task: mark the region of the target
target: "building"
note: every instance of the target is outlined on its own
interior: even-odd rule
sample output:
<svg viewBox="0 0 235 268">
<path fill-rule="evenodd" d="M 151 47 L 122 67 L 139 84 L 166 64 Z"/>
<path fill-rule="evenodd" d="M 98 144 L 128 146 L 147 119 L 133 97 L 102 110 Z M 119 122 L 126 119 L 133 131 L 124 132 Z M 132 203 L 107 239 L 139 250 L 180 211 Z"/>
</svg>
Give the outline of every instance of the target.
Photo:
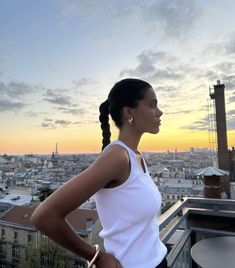
<svg viewBox="0 0 235 268">
<path fill-rule="evenodd" d="M 173 204 L 180 200 L 184 197 L 186 196 L 191 197 L 203 197 L 203 192 L 204 184 L 202 180 L 200 179 L 195 180 L 175 179 L 161 179 L 159 183 L 159 189 L 162 195 L 162 204 L 163 208 L 166 204 Z"/>
<path fill-rule="evenodd" d="M 30 217 L 37 206 L 10 206 L 3 214 L 0 220 L 0 260 L 1 268 L 16 268 L 23 264 L 28 264 L 32 261 L 31 254 L 33 249 L 36 249 L 36 261 L 42 264 L 51 266 L 49 264 L 52 257 L 51 251 L 52 247 L 44 251 L 40 245 L 49 245 L 53 245 L 53 249 L 64 254 L 64 258 L 60 258 L 60 267 L 73 268 L 71 267 L 81 268 L 86 267 L 86 261 L 73 253 L 64 249 L 60 246 L 54 243 L 34 227 L 30 222 Z M 85 239 L 90 240 L 91 227 L 94 225 L 98 218 L 98 216 L 95 210 L 81 209 L 76 209 L 67 216 L 68 221 L 79 235 Z"/>
</svg>

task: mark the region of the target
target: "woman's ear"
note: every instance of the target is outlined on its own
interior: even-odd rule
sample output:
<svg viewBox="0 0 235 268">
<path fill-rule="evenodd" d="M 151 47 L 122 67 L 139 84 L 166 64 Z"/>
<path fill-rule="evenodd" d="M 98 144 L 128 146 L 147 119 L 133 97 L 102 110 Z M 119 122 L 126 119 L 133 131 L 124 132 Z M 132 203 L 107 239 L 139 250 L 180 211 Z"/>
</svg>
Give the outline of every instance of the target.
<svg viewBox="0 0 235 268">
<path fill-rule="evenodd" d="M 133 113 L 132 108 L 126 106 L 124 107 L 123 108 L 123 117 L 125 120 L 129 120 L 128 119 L 133 117 Z"/>
</svg>

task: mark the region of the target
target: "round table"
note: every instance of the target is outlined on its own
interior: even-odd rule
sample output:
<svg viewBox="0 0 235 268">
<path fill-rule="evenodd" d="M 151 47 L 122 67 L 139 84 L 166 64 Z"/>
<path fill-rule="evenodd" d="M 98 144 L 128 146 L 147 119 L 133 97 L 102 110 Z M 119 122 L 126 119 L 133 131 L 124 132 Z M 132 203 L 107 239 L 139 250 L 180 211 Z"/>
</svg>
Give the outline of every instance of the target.
<svg viewBox="0 0 235 268">
<path fill-rule="evenodd" d="M 218 237 L 206 239 L 200 241 L 195 244 L 191 249 L 191 255 L 193 260 L 200 266 L 204 268 L 235 268 L 235 237 L 228 236 Z"/>
</svg>

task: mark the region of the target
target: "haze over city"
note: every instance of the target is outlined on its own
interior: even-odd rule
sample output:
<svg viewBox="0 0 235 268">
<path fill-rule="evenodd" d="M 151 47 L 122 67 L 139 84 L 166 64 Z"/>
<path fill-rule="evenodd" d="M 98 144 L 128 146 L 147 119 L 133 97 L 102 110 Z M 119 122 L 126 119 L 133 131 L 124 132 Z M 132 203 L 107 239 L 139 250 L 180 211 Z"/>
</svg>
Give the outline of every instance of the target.
<svg viewBox="0 0 235 268">
<path fill-rule="evenodd" d="M 147 151 L 186 150 L 190 147 L 208 147 L 208 112 L 209 86 L 213 86 L 218 79 L 225 85 L 225 92 L 228 138 L 228 147 L 234 146 L 235 142 L 235 26 L 234 14 L 235 4 L 232 0 L 201 0 L 195 1 L 189 0 L 155 1 L 131 0 L 108 1 L 86 0 L 15 1 L 0 1 L 0 154 L 43 153 L 51 153 L 58 142 L 59 153 L 100 152 L 102 136 L 98 119 L 100 103 L 107 99 L 109 91 L 115 82 L 126 77 L 137 77 L 146 80 L 152 84 L 157 94 L 159 106 L 163 113 L 160 133 L 156 135 L 144 134 L 139 150 Z M 117 131 L 112 122 L 112 140 L 117 137 Z"/>
</svg>

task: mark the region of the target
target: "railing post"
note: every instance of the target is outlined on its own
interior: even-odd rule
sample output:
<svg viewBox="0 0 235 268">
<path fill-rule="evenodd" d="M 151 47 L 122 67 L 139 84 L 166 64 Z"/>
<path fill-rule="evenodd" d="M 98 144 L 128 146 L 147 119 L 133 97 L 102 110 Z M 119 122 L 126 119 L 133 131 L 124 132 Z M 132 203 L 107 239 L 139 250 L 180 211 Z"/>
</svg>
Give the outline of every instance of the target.
<svg viewBox="0 0 235 268">
<path fill-rule="evenodd" d="M 192 231 L 191 236 L 191 249 L 193 245 L 197 242 L 196 239 L 196 232 Z M 192 258 L 192 268 L 198 268 L 198 266 Z"/>
</svg>

